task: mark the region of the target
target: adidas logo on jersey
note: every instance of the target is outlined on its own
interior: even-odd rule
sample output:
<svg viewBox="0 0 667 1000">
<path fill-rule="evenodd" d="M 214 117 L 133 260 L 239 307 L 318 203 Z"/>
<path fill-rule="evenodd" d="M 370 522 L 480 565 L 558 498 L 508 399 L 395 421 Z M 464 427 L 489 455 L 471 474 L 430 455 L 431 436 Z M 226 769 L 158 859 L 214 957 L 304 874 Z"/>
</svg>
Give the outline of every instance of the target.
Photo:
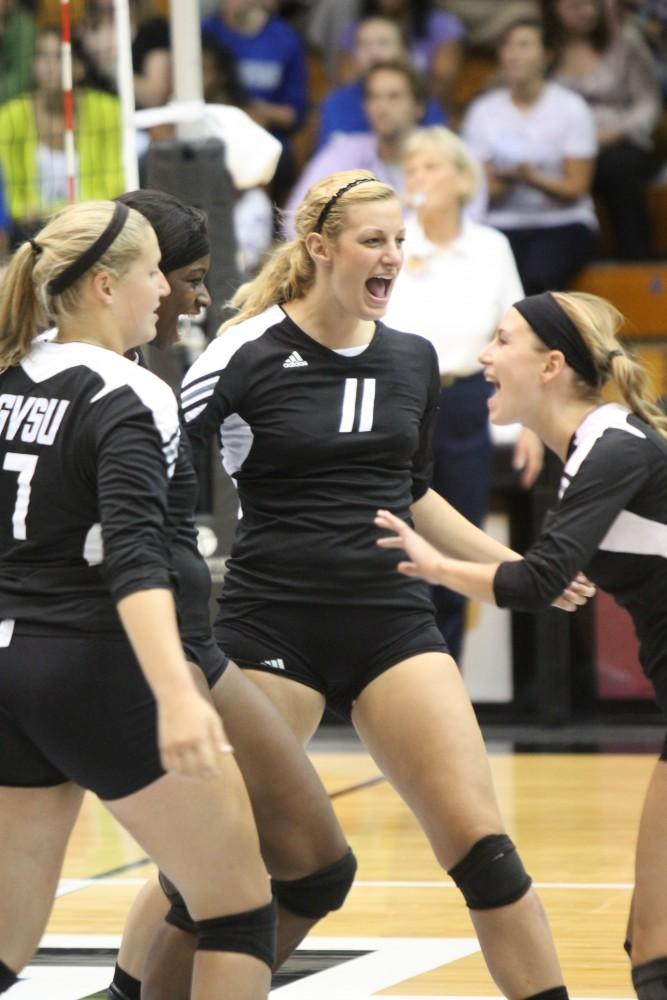
<svg viewBox="0 0 667 1000">
<path fill-rule="evenodd" d="M 284 661 L 281 657 L 276 659 L 268 659 L 264 661 L 261 661 L 261 665 L 262 665 L 276 669 L 285 670 L 285 666 Z"/>
<path fill-rule="evenodd" d="M 293 351 L 283 363 L 283 368 L 295 368 L 308 366 L 308 362 L 304 360 L 297 351 Z"/>
</svg>

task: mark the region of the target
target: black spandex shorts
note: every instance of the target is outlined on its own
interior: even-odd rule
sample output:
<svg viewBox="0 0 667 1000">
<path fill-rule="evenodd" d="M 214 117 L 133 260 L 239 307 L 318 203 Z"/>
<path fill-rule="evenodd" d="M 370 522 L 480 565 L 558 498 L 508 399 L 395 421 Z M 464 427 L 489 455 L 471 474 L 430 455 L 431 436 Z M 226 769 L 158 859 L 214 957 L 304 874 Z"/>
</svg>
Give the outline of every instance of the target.
<svg viewBox="0 0 667 1000">
<path fill-rule="evenodd" d="M 190 662 L 199 666 L 206 679 L 209 689 L 213 688 L 224 672 L 229 662 L 228 658 L 222 651 L 211 633 L 206 637 L 193 637 L 181 636 L 181 641 L 187 658 Z"/>
<path fill-rule="evenodd" d="M 7 647 L 0 648 L 0 786 L 45 787 L 71 781 L 96 793 L 101 799 L 116 799 L 140 790 L 164 774 L 158 751 L 155 701 L 127 640 L 68 635 L 48 636 L 14 634 Z"/>
<path fill-rule="evenodd" d="M 288 677 L 321 692 L 333 712 L 348 720 L 354 702 L 363 689 L 374 679 L 393 666 L 420 653 L 433 652 L 448 653 L 448 649 L 435 622 L 433 612 L 426 609 L 402 609 L 382 607 L 327 606 L 266 602 L 240 607 L 231 600 L 222 602 L 220 614 L 214 628 L 216 638 L 229 657 L 240 667 L 261 670 Z"/>
</svg>

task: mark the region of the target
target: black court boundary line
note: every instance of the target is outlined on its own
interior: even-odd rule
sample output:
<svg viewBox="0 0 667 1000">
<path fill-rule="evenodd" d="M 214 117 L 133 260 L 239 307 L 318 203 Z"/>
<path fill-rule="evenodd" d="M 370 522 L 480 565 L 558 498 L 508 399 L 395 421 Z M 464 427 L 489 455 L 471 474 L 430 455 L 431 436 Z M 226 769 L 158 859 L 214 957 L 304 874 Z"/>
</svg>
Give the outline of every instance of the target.
<svg viewBox="0 0 667 1000">
<path fill-rule="evenodd" d="M 80 881 L 95 881 L 119 875 L 143 866 L 149 863 L 153 863 L 150 857 L 146 856 L 139 859 L 94 875 L 81 877 Z M 84 886 L 63 895 L 71 895 L 75 891 L 80 891 L 89 887 Z M 73 878 L 72 881 L 78 881 L 79 879 Z"/>
<path fill-rule="evenodd" d="M 81 877 L 81 881 L 96 881 L 126 873 L 153 862 L 146 856 L 139 859 L 87 877 Z M 386 781 L 382 774 L 359 783 L 337 790 L 328 795 L 331 800 L 360 791 Z M 75 890 L 65 893 L 61 898 L 67 895 L 72 895 L 77 891 L 82 891 L 89 886 L 81 886 Z"/>
<path fill-rule="evenodd" d="M 333 799 L 357 792 L 386 781 L 386 777 L 382 774 L 364 781 L 330 793 L 328 798 Z"/>
</svg>

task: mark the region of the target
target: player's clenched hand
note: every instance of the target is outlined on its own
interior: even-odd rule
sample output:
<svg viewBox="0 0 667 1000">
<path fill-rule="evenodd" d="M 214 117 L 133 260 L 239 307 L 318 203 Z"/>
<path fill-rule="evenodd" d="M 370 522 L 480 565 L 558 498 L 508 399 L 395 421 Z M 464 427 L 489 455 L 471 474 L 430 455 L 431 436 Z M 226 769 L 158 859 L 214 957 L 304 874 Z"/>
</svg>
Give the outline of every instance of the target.
<svg viewBox="0 0 667 1000">
<path fill-rule="evenodd" d="M 403 521 L 386 510 L 379 510 L 374 520 L 377 527 L 394 532 L 393 536 L 378 538 L 377 545 L 382 548 L 391 549 L 403 549 L 409 560 L 399 562 L 396 569 L 407 576 L 420 577 L 435 585 L 439 582 L 438 573 L 442 566 L 442 555 L 428 542 L 419 535 Z"/>
<path fill-rule="evenodd" d="M 595 586 L 590 582 L 584 574 L 580 572 L 576 576 L 564 590 L 561 595 L 552 602 L 552 606 L 567 611 L 576 611 L 578 607 L 585 605 L 591 597 L 595 594 L 596 590 Z"/>
<path fill-rule="evenodd" d="M 158 701 L 158 741 L 161 759 L 164 768 L 182 775 L 200 779 L 211 778 L 219 772 L 221 752 L 230 751 L 219 715 L 199 694 L 194 691 Z"/>
</svg>

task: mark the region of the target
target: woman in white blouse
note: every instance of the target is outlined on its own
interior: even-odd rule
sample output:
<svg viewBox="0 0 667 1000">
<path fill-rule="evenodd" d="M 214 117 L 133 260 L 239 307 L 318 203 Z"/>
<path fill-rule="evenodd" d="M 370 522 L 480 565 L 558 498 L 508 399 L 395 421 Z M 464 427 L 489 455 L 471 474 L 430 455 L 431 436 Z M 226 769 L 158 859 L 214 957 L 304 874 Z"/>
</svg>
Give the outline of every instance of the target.
<svg viewBox="0 0 667 1000">
<path fill-rule="evenodd" d="M 389 326 L 420 334 L 432 342 L 438 354 L 441 376 L 440 411 L 435 433 L 433 488 L 478 526 L 482 522 L 488 502 L 491 456 L 487 406 L 488 389 L 476 357 L 493 335 L 503 312 L 524 295 L 509 241 L 500 232 L 469 220 L 464 210 L 478 188 L 479 170 L 459 137 L 441 125 L 415 130 L 406 143 L 403 159 L 407 197 L 411 208 L 406 221 L 405 263 L 395 285 L 385 321 Z M 434 589 L 438 624 L 455 659 L 461 656 L 465 600 L 442 587 Z M 535 435 L 523 431 L 515 447 L 514 467 L 522 470 L 522 484 L 528 489 L 541 469 L 543 451 Z"/>
<path fill-rule="evenodd" d="M 469 147 L 484 165 L 489 192 L 489 207 L 484 220 L 506 233 L 512 247 L 526 294 L 566 288 L 594 251 L 597 237 L 597 221 L 590 193 L 597 149 L 595 119 L 583 98 L 557 83 L 545 80 L 547 57 L 542 24 L 526 17 L 511 24 L 505 32 L 497 54 L 502 85 L 475 99 L 463 119 L 462 134 Z"/>
</svg>

